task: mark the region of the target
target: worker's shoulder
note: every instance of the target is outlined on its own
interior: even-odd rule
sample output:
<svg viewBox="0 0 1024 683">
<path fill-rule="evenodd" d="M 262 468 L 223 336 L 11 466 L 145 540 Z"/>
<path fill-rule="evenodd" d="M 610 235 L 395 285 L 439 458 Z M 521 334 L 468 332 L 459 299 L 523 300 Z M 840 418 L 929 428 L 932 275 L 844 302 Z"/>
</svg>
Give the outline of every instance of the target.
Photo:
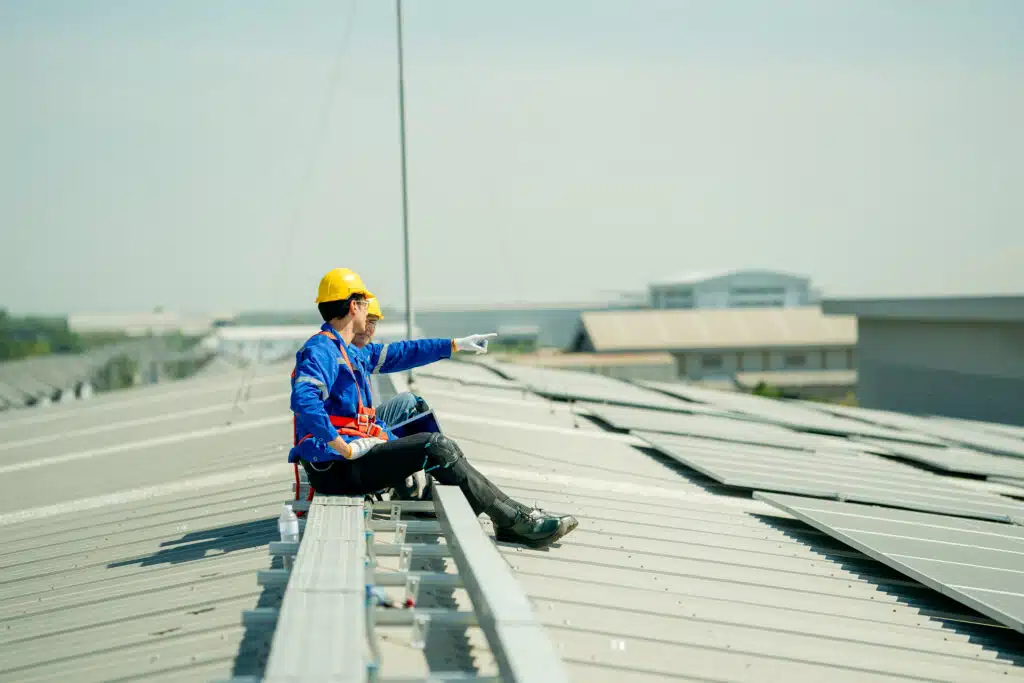
<svg viewBox="0 0 1024 683">
<path fill-rule="evenodd" d="M 302 350 L 305 350 L 316 353 L 327 353 L 333 355 L 338 355 L 339 353 L 336 342 L 326 335 L 318 333 L 312 336 L 303 343 Z"/>
</svg>

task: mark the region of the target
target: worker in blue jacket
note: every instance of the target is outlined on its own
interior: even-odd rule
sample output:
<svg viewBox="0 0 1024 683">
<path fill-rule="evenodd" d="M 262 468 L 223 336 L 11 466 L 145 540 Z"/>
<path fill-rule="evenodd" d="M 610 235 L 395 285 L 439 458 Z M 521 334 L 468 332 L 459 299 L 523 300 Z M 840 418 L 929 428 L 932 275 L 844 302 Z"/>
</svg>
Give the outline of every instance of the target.
<svg viewBox="0 0 1024 683">
<path fill-rule="evenodd" d="M 426 339 L 382 344 L 373 342 L 377 324 L 384 316 L 378 299 L 370 292 L 365 332 L 354 335 L 352 344 L 360 350 L 360 364 L 356 364 L 356 377 L 368 405 L 375 408 L 377 422 L 388 432 L 390 426 L 401 424 L 421 413 L 431 409 L 423 398 L 410 392 L 401 392 L 379 405 L 375 405 L 372 394 L 371 374 L 396 372 L 428 364 L 451 355 L 443 350 L 451 348 L 450 339 Z M 425 471 L 421 470 L 406 478 L 404 485 L 397 485 L 381 493 L 387 493 L 391 498 L 420 500 L 431 498 Z M 488 339 L 496 335 L 480 335 L 481 352 L 486 352 Z"/>
<path fill-rule="evenodd" d="M 497 539 L 537 547 L 548 546 L 576 528 L 578 521 L 570 515 L 554 515 L 537 508 L 530 508 L 509 497 L 473 467 L 455 442 L 441 433 L 420 433 L 396 439 L 377 423 L 374 409 L 366 404 L 353 360 L 361 362 L 352 343 L 355 335 L 366 332 L 369 292 L 356 272 L 341 268 L 328 272 L 321 280 L 316 301 L 325 324 L 319 333 L 308 340 L 297 353 L 292 382 L 291 408 L 295 416 L 295 445 L 289 453 L 289 462 L 301 464 L 312 488 L 326 495 L 363 495 L 392 486 L 420 470 L 428 471 L 441 484 L 459 486 L 475 512 L 488 514 L 494 524 Z M 485 351 L 487 335 L 475 335 L 448 341 L 448 357 L 454 351 Z"/>
</svg>

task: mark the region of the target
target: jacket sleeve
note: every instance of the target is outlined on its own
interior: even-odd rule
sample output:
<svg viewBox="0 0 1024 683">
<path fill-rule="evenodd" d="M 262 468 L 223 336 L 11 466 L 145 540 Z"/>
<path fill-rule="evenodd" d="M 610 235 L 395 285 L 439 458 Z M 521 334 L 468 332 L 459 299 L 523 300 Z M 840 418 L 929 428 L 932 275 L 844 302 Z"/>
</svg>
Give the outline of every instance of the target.
<svg viewBox="0 0 1024 683">
<path fill-rule="evenodd" d="M 322 345 L 310 344 L 300 353 L 296 366 L 296 374 L 292 387 L 290 403 L 292 411 L 301 418 L 314 437 L 329 442 L 337 438 L 338 433 L 331 423 L 325 408 L 325 404 L 338 373 L 338 364 L 331 356 L 327 348 Z"/>
<path fill-rule="evenodd" d="M 445 338 L 393 342 L 389 344 L 374 343 L 366 345 L 364 358 L 365 365 L 371 374 L 400 372 L 450 358 L 452 353 L 452 340 Z"/>
</svg>

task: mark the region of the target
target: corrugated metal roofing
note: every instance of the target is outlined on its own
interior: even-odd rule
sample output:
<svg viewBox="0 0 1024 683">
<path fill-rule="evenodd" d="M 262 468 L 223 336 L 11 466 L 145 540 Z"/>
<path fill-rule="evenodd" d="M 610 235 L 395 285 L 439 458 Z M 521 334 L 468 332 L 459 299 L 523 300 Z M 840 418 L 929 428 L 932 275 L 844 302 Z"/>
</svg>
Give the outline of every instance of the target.
<svg viewBox="0 0 1024 683">
<path fill-rule="evenodd" d="M 677 310 L 589 311 L 581 314 L 582 324 L 595 351 L 656 351 L 759 348 L 853 347 L 857 342 L 856 318 L 849 316 L 825 316 L 818 307 L 801 308 L 761 308 Z"/>
<path fill-rule="evenodd" d="M 1021 677 L 1024 648 L 1016 634 L 748 496 L 737 495 L 640 444 L 634 436 L 609 432 L 573 414 L 570 405 L 539 398 L 481 368 L 491 387 L 418 376 L 417 388 L 438 411 L 446 430 L 486 473 L 519 499 L 578 515 L 581 527 L 559 545 L 544 552 L 500 545 L 576 681 L 784 680 L 987 681 Z M 172 680 L 207 681 L 235 674 L 259 674 L 266 655 L 267 632 L 240 626 L 241 610 L 277 604 L 279 592 L 257 588 L 255 571 L 271 566 L 265 543 L 277 537 L 275 520 L 288 489 L 290 470 L 283 461 L 288 432 L 286 365 L 257 372 L 240 415 L 233 400 L 243 386 L 238 377 L 213 378 L 109 395 L 96 403 L 53 407 L 57 422 L 1 420 L 2 443 L 50 436 L 54 424 L 67 424 L 73 435 L 47 449 L 27 443 L 0 452 L 0 466 L 26 465 L 0 479 L 0 679 L 24 681 Z M 399 638 L 383 643 L 392 673 L 423 671 Z M 488 661 L 473 631 L 457 640 L 470 656 L 434 658 L 435 667 Z M 620 384 L 625 394 L 645 391 L 619 383 L 600 383 L 606 395 Z M 447 362 L 429 369 L 444 375 L 466 370 Z"/>
</svg>

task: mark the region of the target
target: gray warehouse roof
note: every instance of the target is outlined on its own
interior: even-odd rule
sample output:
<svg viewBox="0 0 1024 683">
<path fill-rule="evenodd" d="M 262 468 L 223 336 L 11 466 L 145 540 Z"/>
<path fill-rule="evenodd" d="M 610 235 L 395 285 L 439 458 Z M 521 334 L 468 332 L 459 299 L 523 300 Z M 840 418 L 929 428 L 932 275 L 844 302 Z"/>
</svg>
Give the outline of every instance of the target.
<svg viewBox="0 0 1024 683">
<path fill-rule="evenodd" d="M 839 347 L 854 346 L 857 339 L 856 319 L 850 317 L 825 315 L 816 307 L 799 308 L 760 308 L 676 310 L 594 311 L 582 313 L 581 324 L 595 351 L 658 351 L 711 349 Z"/>
<path fill-rule="evenodd" d="M 822 305 L 824 312 L 830 314 L 852 315 L 865 318 L 886 318 L 931 321 L 957 321 L 1024 322 L 1024 296 L 972 296 L 968 297 L 944 297 L 833 299 L 825 300 Z"/>
<path fill-rule="evenodd" d="M 581 526 L 562 543 L 543 552 L 498 544 L 575 681 L 1001 681 L 1024 678 L 1024 646 L 1018 634 L 761 501 L 682 466 L 631 434 L 610 431 L 578 413 L 588 408 L 540 397 L 534 387 L 564 398 L 578 391 L 585 401 L 621 395 L 637 410 L 687 412 L 687 402 L 664 392 L 581 374 L 514 368 L 515 380 L 480 366 L 444 362 L 418 372 L 415 389 L 429 400 L 452 435 L 481 470 L 522 501 L 577 515 Z M 208 681 L 236 675 L 260 675 L 266 656 L 266 633 L 241 625 L 241 611 L 280 602 L 280 589 L 258 587 L 255 573 L 272 565 L 265 545 L 277 537 L 276 516 L 288 494 L 291 471 L 284 461 L 290 421 L 287 410 L 288 366 L 281 365 L 107 395 L 86 403 L 54 406 L 43 415 L 25 412 L 0 415 L 0 622 L 0 681 Z M 485 643 L 470 635 L 457 643 L 467 657 L 425 655 L 394 641 L 385 643 L 383 676 L 412 676 L 489 661 Z M 748 435 L 785 429 L 722 409 Z M 845 436 L 817 434 L 816 439 L 845 449 Z M 973 481 L 971 491 L 998 489 Z"/>
</svg>

